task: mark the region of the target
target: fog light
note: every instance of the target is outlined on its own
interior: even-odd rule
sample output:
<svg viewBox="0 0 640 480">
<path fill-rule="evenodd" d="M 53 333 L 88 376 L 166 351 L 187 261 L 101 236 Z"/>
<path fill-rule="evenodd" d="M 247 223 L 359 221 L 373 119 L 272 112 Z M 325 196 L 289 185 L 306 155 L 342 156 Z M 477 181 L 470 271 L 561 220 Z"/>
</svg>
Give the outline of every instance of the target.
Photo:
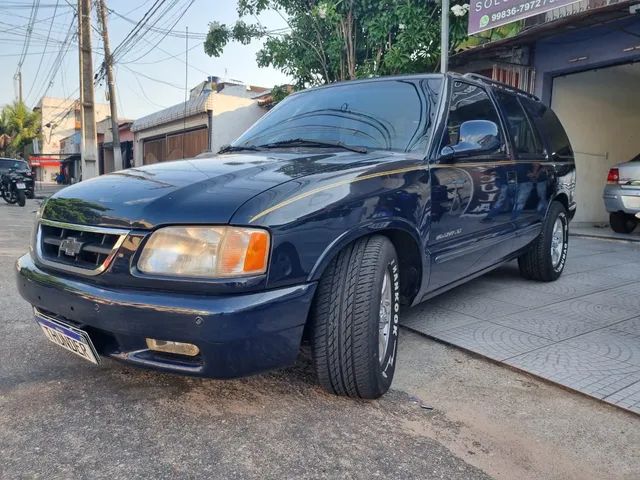
<svg viewBox="0 0 640 480">
<path fill-rule="evenodd" d="M 159 340 L 148 338 L 146 338 L 147 347 L 152 350 L 162 352 L 190 356 L 195 356 L 199 354 L 199 348 L 193 344 L 170 341 Z"/>
</svg>

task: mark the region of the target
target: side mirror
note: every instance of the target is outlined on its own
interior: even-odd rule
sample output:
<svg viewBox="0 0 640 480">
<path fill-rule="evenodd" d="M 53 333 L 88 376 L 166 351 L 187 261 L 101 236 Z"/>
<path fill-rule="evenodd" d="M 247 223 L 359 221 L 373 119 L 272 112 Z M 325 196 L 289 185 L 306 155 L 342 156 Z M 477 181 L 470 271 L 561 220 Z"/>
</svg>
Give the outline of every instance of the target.
<svg viewBox="0 0 640 480">
<path fill-rule="evenodd" d="M 455 145 L 445 146 L 440 153 L 444 157 L 453 158 L 474 155 L 488 154 L 493 153 L 500 148 L 501 143 L 499 139 L 499 129 L 496 123 L 486 120 L 470 120 L 462 123 L 460 127 L 459 142 Z"/>
</svg>

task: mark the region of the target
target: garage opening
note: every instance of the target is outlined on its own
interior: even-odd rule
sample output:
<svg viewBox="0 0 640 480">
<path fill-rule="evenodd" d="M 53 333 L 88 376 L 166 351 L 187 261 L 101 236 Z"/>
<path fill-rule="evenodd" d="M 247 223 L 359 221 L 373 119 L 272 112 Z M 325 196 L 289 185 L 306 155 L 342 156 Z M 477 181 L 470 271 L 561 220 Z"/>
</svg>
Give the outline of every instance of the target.
<svg viewBox="0 0 640 480">
<path fill-rule="evenodd" d="M 640 63 L 630 63 L 561 76 L 554 78 L 552 90 L 552 107 L 562 121 L 575 151 L 577 174 L 576 198 L 577 204 L 576 222 L 596 223 L 606 223 L 609 219 L 603 203 L 602 194 L 609 168 L 619 163 L 628 161 L 640 154 Z"/>
</svg>

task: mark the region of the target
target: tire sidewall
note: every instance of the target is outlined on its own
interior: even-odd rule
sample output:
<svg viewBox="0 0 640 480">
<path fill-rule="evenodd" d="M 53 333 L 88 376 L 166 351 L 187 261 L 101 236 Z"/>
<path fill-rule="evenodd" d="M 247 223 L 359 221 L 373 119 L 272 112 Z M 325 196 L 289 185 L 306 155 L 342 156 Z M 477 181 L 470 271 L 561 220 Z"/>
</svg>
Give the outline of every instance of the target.
<svg viewBox="0 0 640 480">
<path fill-rule="evenodd" d="M 370 361 L 374 362 L 378 386 L 381 392 L 387 391 L 392 381 L 394 374 L 397 361 L 398 336 L 399 332 L 400 298 L 400 279 L 398 262 L 394 249 L 387 249 L 381 263 L 384 266 L 380 269 L 380 273 L 376 287 L 377 293 L 371 309 L 372 325 L 376 328 L 372 328 L 371 340 L 373 345 L 373 354 Z M 378 340 L 379 330 L 379 310 L 382 284 L 384 275 L 388 270 L 391 280 L 391 288 L 392 300 L 391 304 L 392 314 L 388 345 L 382 362 L 379 361 L 379 344 Z"/>
<path fill-rule="evenodd" d="M 548 235 L 547 248 L 549 265 L 554 277 L 559 277 L 565 268 L 568 251 L 569 237 L 569 227 L 568 218 L 564 208 L 560 207 L 549 219 L 548 227 Z M 553 233 L 553 228 L 557 219 L 561 220 L 563 227 L 563 246 L 560 261 L 554 267 L 551 255 L 551 245 Z"/>
</svg>

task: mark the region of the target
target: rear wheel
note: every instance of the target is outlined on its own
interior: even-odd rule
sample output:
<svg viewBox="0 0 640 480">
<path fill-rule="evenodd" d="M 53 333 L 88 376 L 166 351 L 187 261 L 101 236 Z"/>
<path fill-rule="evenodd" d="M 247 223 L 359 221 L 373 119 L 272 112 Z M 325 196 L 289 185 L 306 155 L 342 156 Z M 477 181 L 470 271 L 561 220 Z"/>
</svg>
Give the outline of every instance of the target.
<svg viewBox="0 0 640 480">
<path fill-rule="evenodd" d="M 23 207 L 26 203 L 26 197 L 24 191 L 20 190 L 19 189 L 16 193 L 16 200 L 19 206 Z"/>
<path fill-rule="evenodd" d="M 312 312 L 312 345 L 314 365 L 319 381 L 325 389 L 334 394 L 367 399 L 378 398 L 389 389 L 394 376 L 398 334 L 399 290 L 399 272 L 397 256 L 393 245 L 387 237 L 377 235 L 358 240 L 345 248 L 329 266 L 320 281 Z"/>
<path fill-rule="evenodd" d="M 560 277 L 565 265 L 568 248 L 568 218 L 565 208 L 560 202 L 554 201 L 550 206 L 540 234 L 531 244 L 526 252 L 518 258 L 518 263 L 521 274 L 524 278 L 546 282 L 553 281 Z"/>
<path fill-rule="evenodd" d="M 638 221 L 633 215 L 627 214 L 623 212 L 611 212 L 610 215 L 610 224 L 613 231 L 617 233 L 631 233 L 636 228 Z"/>
</svg>

